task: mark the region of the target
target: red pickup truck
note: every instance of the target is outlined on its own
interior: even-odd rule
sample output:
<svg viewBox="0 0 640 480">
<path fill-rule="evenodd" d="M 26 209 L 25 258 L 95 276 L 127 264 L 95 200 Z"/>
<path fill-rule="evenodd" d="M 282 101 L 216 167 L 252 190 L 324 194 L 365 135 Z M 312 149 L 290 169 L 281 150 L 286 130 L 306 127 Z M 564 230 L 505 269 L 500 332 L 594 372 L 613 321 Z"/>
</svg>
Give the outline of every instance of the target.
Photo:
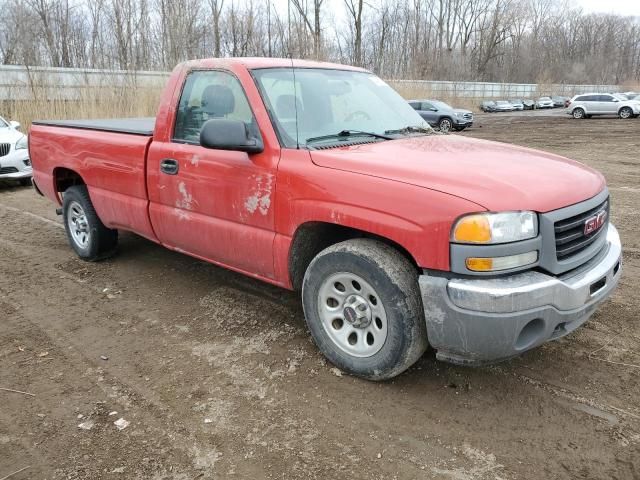
<svg viewBox="0 0 640 480">
<path fill-rule="evenodd" d="M 615 227 L 609 223 L 609 194 L 602 174 L 569 159 L 525 148 L 434 132 L 394 90 L 370 72 L 349 66 L 303 61 L 243 58 L 190 61 L 179 65 L 169 78 L 155 119 L 34 121 L 29 140 L 36 189 L 60 205 L 70 245 L 81 258 L 94 262 L 115 252 L 119 230 L 131 231 L 163 246 L 301 293 L 307 325 L 319 349 L 338 367 L 361 377 L 377 380 L 393 377 L 411 366 L 430 344 L 439 359 L 464 364 L 479 364 L 506 359 L 577 329 L 612 292 L 621 274 L 621 244 Z"/>
</svg>

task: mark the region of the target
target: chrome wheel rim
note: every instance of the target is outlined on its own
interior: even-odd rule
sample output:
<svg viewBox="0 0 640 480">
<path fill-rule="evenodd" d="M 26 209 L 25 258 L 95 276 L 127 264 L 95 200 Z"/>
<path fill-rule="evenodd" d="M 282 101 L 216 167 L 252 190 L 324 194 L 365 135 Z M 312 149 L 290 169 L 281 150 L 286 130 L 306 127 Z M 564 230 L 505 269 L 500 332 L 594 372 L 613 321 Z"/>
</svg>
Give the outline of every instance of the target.
<svg viewBox="0 0 640 480">
<path fill-rule="evenodd" d="M 450 121 L 445 119 L 440 122 L 440 131 L 443 132 L 447 132 L 449 131 L 451 127 L 451 123 Z"/>
<path fill-rule="evenodd" d="M 82 206 L 77 201 L 72 201 L 68 207 L 67 222 L 70 233 L 75 244 L 84 249 L 89 245 L 90 237 L 90 231 L 86 214 Z"/>
<path fill-rule="evenodd" d="M 582 110 L 578 109 L 573 112 L 574 119 L 575 118 L 579 119 L 583 117 L 583 113 Z"/>
<path fill-rule="evenodd" d="M 386 314 L 381 298 L 373 287 L 366 281 L 359 276 L 349 272 L 342 272 L 331 275 L 324 280 L 320 287 L 318 295 L 318 312 L 323 328 L 334 345 L 344 352 L 352 356 L 362 358 L 373 356 L 384 346 L 388 333 L 388 326 Z"/>
<path fill-rule="evenodd" d="M 620 115 L 621 118 L 626 119 L 630 117 L 630 110 L 625 108 L 621 110 Z"/>
</svg>

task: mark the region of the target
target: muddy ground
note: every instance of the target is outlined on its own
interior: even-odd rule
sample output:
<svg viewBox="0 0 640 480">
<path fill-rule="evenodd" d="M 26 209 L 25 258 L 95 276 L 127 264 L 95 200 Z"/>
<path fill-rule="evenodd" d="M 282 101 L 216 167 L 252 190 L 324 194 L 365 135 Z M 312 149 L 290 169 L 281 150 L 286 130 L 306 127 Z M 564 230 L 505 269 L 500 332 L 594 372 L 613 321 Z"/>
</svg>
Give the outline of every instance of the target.
<svg viewBox="0 0 640 480">
<path fill-rule="evenodd" d="M 123 234 L 117 257 L 97 264 L 82 263 L 71 251 L 52 205 L 29 189 L 0 184 L 0 387 L 32 393 L 33 397 L 0 390 L 0 478 L 27 467 L 10 480 L 39 479 L 314 479 L 480 479 L 557 478 L 640 479 L 640 212 L 640 120 L 607 119 L 574 121 L 569 118 L 498 114 L 478 117 L 477 126 L 463 134 L 551 150 L 583 161 L 605 173 L 613 199 L 612 216 L 624 239 L 624 272 L 619 289 L 589 323 L 574 334 L 498 366 L 474 369 L 438 363 L 431 352 L 395 381 L 377 384 L 341 375 L 322 359 L 306 332 L 298 296 L 161 248 L 134 235 Z M 131 423 L 121 431 L 113 423 L 121 418 Z"/>
</svg>

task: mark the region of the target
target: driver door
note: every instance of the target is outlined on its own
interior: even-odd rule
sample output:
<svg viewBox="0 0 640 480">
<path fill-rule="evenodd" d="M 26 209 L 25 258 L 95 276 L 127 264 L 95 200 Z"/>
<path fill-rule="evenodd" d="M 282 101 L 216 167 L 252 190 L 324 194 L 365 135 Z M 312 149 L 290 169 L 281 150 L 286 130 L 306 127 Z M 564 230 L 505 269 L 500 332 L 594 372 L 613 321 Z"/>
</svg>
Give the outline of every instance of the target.
<svg viewBox="0 0 640 480">
<path fill-rule="evenodd" d="M 230 71 L 192 71 L 186 78 L 178 106 L 173 134 L 169 141 L 152 142 L 148 155 L 148 187 L 150 203 L 150 216 L 154 230 L 161 243 L 169 248 L 254 275 L 273 278 L 274 202 L 276 172 L 278 157 L 272 150 L 250 155 L 245 152 L 203 148 L 198 141 L 203 123 L 212 118 L 225 118 L 243 121 L 256 135 L 260 135 L 255 118 L 239 81 Z"/>
</svg>

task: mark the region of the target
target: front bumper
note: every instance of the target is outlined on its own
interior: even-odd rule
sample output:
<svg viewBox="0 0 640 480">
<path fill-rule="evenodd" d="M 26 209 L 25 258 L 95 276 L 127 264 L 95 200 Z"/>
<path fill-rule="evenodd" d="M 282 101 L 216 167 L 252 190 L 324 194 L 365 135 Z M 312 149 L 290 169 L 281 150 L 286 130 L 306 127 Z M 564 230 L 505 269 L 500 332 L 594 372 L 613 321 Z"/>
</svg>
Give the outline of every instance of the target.
<svg viewBox="0 0 640 480">
<path fill-rule="evenodd" d="M 14 150 L 12 149 L 8 155 L 0 157 L 0 179 L 11 179 L 18 180 L 32 177 L 33 172 L 29 157 L 28 150 L 26 149 Z M 2 173 L 3 171 L 8 173 Z"/>
<path fill-rule="evenodd" d="M 537 271 L 531 271 L 490 279 L 451 279 L 426 275 L 420 276 L 419 281 L 425 313 L 429 341 L 432 347 L 437 350 L 436 358 L 454 363 L 476 365 L 501 361 L 568 334 L 583 324 L 603 301 L 608 298 L 618 283 L 621 272 L 621 245 L 617 229 L 609 224 L 606 243 L 598 255 L 580 267 L 564 275 L 554 276 Z"/>
<path fill-rule="evenodd" d="M 453 125 L 457 127 L 463 127 L 467 128 L 472 126 L 473 124 L 473 120 L 459 119 L 454 119 L 453 121 Z"/>
</svg>

